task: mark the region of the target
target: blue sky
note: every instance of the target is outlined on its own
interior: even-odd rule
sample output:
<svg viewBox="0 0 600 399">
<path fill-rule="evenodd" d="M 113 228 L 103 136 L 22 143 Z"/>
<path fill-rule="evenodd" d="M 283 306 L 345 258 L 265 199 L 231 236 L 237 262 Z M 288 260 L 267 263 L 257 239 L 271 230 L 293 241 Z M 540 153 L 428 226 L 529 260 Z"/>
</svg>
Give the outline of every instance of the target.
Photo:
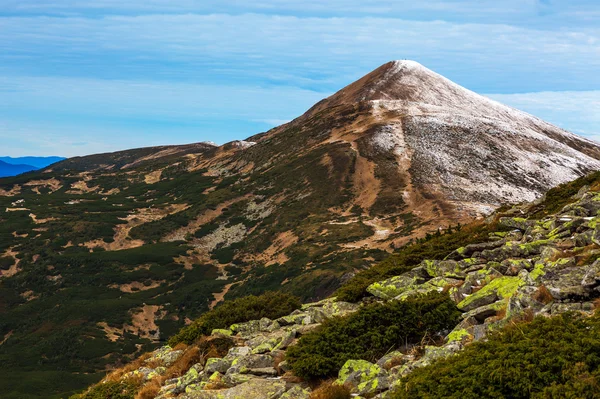
<svg viewBox="0 0 600 399">
<path fill-rule="evenodd" d="M 222 143 L 256 134 L 297 116 L 318 101 L 391 59 L 413 59 L 470 89 L 526 111 L 580 134 L 600 141 L 600 5 L 597 0 L 445 0 L 421 1 L 355 0 L 258 0 L 251 2 L 239 0 L 0 0 L 0 155 L 53 155 L 72 156 L 152 145 L 210 141 Z"/>
</svg>

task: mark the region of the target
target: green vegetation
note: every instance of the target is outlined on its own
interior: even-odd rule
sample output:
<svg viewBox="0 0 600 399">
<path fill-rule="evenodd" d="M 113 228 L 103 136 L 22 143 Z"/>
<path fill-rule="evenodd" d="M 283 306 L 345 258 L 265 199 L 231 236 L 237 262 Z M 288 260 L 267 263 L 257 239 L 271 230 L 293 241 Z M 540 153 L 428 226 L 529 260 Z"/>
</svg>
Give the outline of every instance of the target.
<svg viewBox="0 0 600 399">
<path fill-rule="evenodd" d="M 456 355 L 415 371 L 400 381 L 397 390 L 393 395 L 393 399 L 416 398 L 454 398 L 458 399 L 493 398 L 596 398 L 600 390 L 600 313 L 588 318 L 571 314 L 566 314 L 552 318 L 538 317 L 528 324 L 514 324 L 490 336 L 488 341 L 473 343 Z"/>
<path fill-rule="evenodd" d="M 301 337 L 297 345 L 288 348 L 286 358 L 289 362 L 295 375 L 308 379 L 332 377 L 337 375 L 338 371 L 348 359 L 358 359 L 375 361 L 389 351 L 407 344 L 420 342 L 425 336 L 432 336 L 441 331 L 455 326 L 460 314 L 455 305 L 446 294 L 435 293 L 425 296 L 417 297 L 401 302 L 395 301 L 383 304 L 378 303 L 367 305 L 355 313 L 345 317 L 329 319 L 319 329 Z"/>
<path fill-rule="evenodd" d="M 235 323 L 240 323 L 252 320 L 257 320 L 265 317 L 273 319 L 286 315 L 301 307 L 299 299 L 286 293 L 274 292 L 268 292 L 259 296 L 249 296 L 228 301 L 203 314 L 199 319 L 195 320 L 192 324 L 181 329 L 177 334 L 170 338 L 169 343 L 172 347 L 182 342 L 188 344 L 192 343 L 204 335 L 209 335 L 213 329 L 221 329 L 226 328 Z"/>
<path fill-rule="evenodd" d="M 499 229 L 495 223 L 489 224 L 479 222 L 464 226 L 459 226 L 444 233 L 429 235 L 424 239 L 403 248 L 398 252 L 376 265 L 366 270 L 361 271 L 334 293 L 338 300 L 351 302 L 355 302 L 368 295 L 366 288 L 374 282 L 381 281 L 391 277 L 399 275 L 410 270 L 426 259 L 441 260 L 448 256 L 456 248 L 470 244 L 483 242 L 489 240 L 489 234 Z"/>
<path fill-rule="evenodd" d="M 576 195 L 581 188 L 587 185 L 595 186 L 600 182 L 600 172 L 595 172 L 588 175 L 567 183 L 558 186 L 548 191 L 543 200 L 535 209 L 533 213 L 528 216 L 531 218 L 536 219 L 540 219 L 547 215 L 555 213 L 561 210 L 565 206 L 575 201 L 573 196 Z"/>
<path fill-rule="evenodd" d="M 134 399 L 134 394 L 138 391 L 139 386 L 133 382 L 121 381 L 117 382 L 107 382 L 95 385 L 85 393 L 73 395 L 69 399 Z"/>
</svg>

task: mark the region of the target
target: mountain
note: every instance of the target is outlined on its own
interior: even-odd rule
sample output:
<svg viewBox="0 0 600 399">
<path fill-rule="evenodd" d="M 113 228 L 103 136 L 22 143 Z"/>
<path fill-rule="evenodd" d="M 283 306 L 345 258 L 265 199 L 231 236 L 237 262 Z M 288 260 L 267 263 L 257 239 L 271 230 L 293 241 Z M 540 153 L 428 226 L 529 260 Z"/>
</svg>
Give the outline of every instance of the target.
<svg viewBox="0 0 600 399">
<path fill-rule="evenodd" d="M 23 164 L 30 165 L 38 169 L 44 168 L 54 163 L 59 162 L 67 158 L 54 156 L 48 157 L 36 157 L 32 156 L 18 157 L 4 157 L 0 157 L 0 161 L 15 165 L 18 164 Z"/>
<path fill-rule="evenodd" d="M 0 177 L 14 176 L 23 173 L 39 169 L 33 166 L 22 164 L 11 164 L 4 162 L 0 160 Z"/>
<path fill-rule="evenodd" d="M 231 398 L 281 399 L 348 398 L 352 396 L 397 399 L 431 397 L 439 398 L 524 397 L 596 397 L 600 380 L 600 363 L 595 355 L 600 345 L 600 258 L 598 241 L 600 171 L 549 191 L 544 199 L 502 210 L 488 218 L 404 248 L 388 260 L 354 277 L 334 297 L 304 305 L 281 293 L 236 299 L 208 312 L 169 340 L 170 346 L 163 346 L 108 374 L 102 381 L 72 399 L 92 399 L 120 392 L 127 398 L 153 398 L 206 399 Z M 361 291 L 362 301 L 345 302 L 341 297 L 367 277 L 371 281 Z"/>
<path fill-rule="evenodd" d="M 0 379 L 0 391 L 13 393 L 5 397 L 59 397 L 101 378 L 102 372 L 157 346 L 186 324 L 223 301 L 268 291 L 282 291 L 310 301 L 327 297 L 357 273 L 383 261 L 393 251 L 427 235 L 486 215 L 502 204 L 535 199 L 550 188 L 600 168 L 600 146 L 533 117 L 470 92 L 412 61 L 391 62 L 319 103 L 294 121 L 241 141 L 218 146 L 210 143 L 146 148 L 68 159 L 32 173 L 0 180 Z"/>
</svg>

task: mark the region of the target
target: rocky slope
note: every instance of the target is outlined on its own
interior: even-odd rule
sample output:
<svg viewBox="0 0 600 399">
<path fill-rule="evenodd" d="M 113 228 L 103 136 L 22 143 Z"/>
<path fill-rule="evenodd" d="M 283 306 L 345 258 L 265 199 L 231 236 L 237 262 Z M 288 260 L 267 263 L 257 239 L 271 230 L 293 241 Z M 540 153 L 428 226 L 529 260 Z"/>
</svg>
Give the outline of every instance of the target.
<svg viewBox="0 0 600 399">
<path fill-rule="evenodd" d="M 309 302 L 327 297 L 352 275 L 386 258 L 391 251 L 430 232 L 486 214 L 502 203 L 533 199 L 552 186 L 600 168 L 598 145 L 475 94 L 415 63 L 406 61 L 389 63 L 316 105 L 300 118 L 260 135 L 221 146 L 208 143 L 148 148 L 69 159 L 35 173 L 0 180 L 0 387 L 18 397 L 46 395 L 43 385 L 17 383 L 37 379 L 53 385 L 55 396 L 89 384 L 105 370 L 157 346 L 184 325 L 226 299 L 272 290 L 290 292 Z"/>
<path fill-rule="evenodd" d="M 561 198 L 558 203 L 569 203 L 554 214 L 544 216 L 539 207 L 553 208 L 552 198 L 516 207 L 494 215 L 486 222 L 500 229 L 484 243 L 455 248 L 443 261 L 426 260 L 409 272 L 372 284 L 367 290 L 372 296 L 361 303 L 340 302 L 333 298 L 305 305 L 289 315 L 273 320 L 265 319 L 235 324 L 225 330 L 214 330 L 210 336 L 189 347 L 162 347 L 143 359 L 139 367 L 111 375 L 100 386 L 118 381 L 136 381 L 130 395 L 134 397 L 134 391 L 155 383 L 154 391 L 146 389 L 147 396 L 138 397 L 205 399 L 252 397 L 258 399 L 309 398 L 312 386 L 293 376 L 294 365 L 285 360 L 286 349 L 298 343 L 298 338 L 319 331 L 323 322 L 335 317 L 347 318 L 364 310 L 367 303 L 405 301 L 433 292 L 441 292 L 448 296 L 462 313 L 461 320 L 452 331 L 443 332 L 437 345 L 402 345 L 402 337 L 398 337 L 398 346 L 373 363 L 363 359 L 348 359 L 340 370 L 336 384 L 346 385 L 356 397 L 388 398 L 406 375 L 417 369 L 453 355 L 472 343 L 486 339 L 488 333 L 516 323 L 525 323 L 537 316 L 551 317 L 568 312 L 591 314 L 598 305 L 600 287 L 600 176 L 595 176 L 592 187 L 579 183 L 580 190 L 571 198 Z M 172 372 L 172 366 L 195 346 L 204 345 L 212 340 L 229 340 L 229 349 L 214 357 L 208 356 L 173 378 L 162 378 Z M 589 331 L 589 338 L 594 339 L 599 331 Z"/>
</svg>

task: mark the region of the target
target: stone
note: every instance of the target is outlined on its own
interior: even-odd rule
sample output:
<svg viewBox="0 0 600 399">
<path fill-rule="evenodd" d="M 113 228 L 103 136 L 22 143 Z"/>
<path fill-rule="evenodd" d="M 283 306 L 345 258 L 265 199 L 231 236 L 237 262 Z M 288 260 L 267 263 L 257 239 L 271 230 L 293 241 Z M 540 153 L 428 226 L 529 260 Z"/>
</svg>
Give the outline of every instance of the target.
<svg viewBox="0 0 600 399">
<path fill-rule="evenodd" d="M 503 299 L 508 298 L 514 294 L 519 287 L 520 287 L 526 284 L 518 277 L 501 277 L 493 280 L 478 291 L 466 298 L 457 305 L 460 310 L 469 311 L 495 302 L 499 299 Z"/>
<path fill-rule="evenodd" d="M 364 360 L 348 360 L 340 370 L 338 376 L 336 383 L 350 387 L 352 392 L 362 395 L 370 395 L 380 392 L 389 388 L 389 374 L 379 366 Z"/>
<path fill-rule="evenodd" d="M 308 389 L 303 388 L 299 385 L 295 385 L 287 391 L 281 395 L 279 399 L 309 399 L 310 397 L 310 390 Z"/>
<path fill-rule="evenodd" d="M 227 370 L 227 374 L 237 373 L 238 374 L 250 374 L 253 369 L 261 369 L 266 368 L 273 367 L 274 362 L 272 357 L 268 355 L 258 354 L 252 354 L 234 359 L 231 365 L 231 367 Z"/>
<path fill-rule="evenodd" d="M 254 379 L 228 389 L 204 391 L 202 390 L 192 390 L 179 397 L 183 399 L 278 399 L 286 390 L 286 382 L 278 380 Z"/>
<path fill-rule="evenodd" d="M 232 360 L 225 358 L 210 358 L 206 360 L 205 369 L 206 374 L 212 374 L 215 372 L 226 373 L 231 366 Z"/>
<path fill-rule="evenodd" d="M 392 299 L 407 291 L 418 289 L 418 286 L 426 282 L 430 276 L 424 277 L 422 272 L 412 270 L 402 275 L 393 277 L 389 279 L 371 284 L 367 289 L 368 292 L 377 297 L 384 299 Z"/>
<path fill-rule="evenodd" d="M 475 308 L 463 314 L 462 317 L 466 319 L 471 318 L 475 319 L 479 323 L 483 323 L 487 318 L 491 317 L 496 316 L 499 311 L 507 307 L 507 300 L 501 300 L 496 302 Z"/>
<path fill-rule="evenodd" d="M 399 351 L 393 351 L 383 356 L 383 357 L 378 360 L 376 364 L 382 368 L 388 370 L 393 367 L 399 365 L 406 363 L 412 357 L 406 355 Z"/>
</svg>

